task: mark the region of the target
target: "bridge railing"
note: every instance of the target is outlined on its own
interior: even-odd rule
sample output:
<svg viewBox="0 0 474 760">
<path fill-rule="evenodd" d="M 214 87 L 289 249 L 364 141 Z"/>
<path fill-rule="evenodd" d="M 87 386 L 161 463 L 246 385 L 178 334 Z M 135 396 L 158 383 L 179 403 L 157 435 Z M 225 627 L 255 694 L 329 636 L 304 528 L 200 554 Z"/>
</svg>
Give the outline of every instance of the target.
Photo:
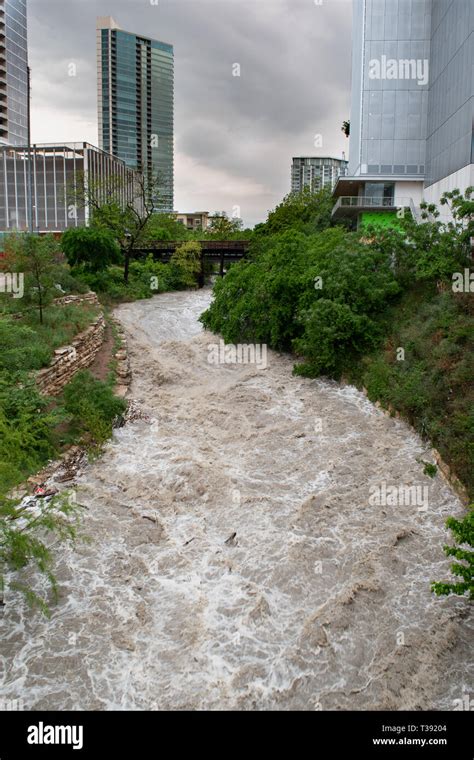
<svg viewBox="0 0 474 760">
<path fill-rule="evenodd" d="M 205 240 L 203 241 L 197 241 L 201 245 L 203 249 L 212 250 L 235 250 L 244 248 L 248 249 L 250 245 L 250 241 L 246 240 L 238 241 L 227 241 Z M 181 246 L 188 241 L 152 241 L 143 247 L 159 250 L 167 250 Z"/>
</svg>

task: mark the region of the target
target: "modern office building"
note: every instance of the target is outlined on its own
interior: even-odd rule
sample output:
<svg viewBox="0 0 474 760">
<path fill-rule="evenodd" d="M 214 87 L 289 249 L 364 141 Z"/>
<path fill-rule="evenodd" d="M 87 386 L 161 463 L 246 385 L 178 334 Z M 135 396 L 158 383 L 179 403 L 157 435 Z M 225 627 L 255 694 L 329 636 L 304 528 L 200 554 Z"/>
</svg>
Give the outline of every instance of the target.
<svg viewBox="0 0 474 760">
<path fill-rule="evenodd" d="M 473 160 L 474 95 L 473 90 L 474 48 L 474 0 L 353 0 L 353 55 L 350 154 L 348 175 L 339 179 L 334 192 L 337 200 L 333 213 L 334 218 L 351 217 L 355 223 L 374 221 L 374 214 L 384 214 L 388 222 L 399 208 L 409 208 L 418 220 L 421 200 L 438 203 L 443 191 L 458 188 L 463 191 L 474 183 Z"/>
<path fill-rule="evenodd" d="M 446 1 L 434 0 L 432 8 L 431 39 L 431 59 L 428 108 L 424 200 L 437 203 L 443 192 L 458 188 L 462 190 L 474 185 L 474 0 L 456 0 Z"/>
<path fill-rule="evenodd" d="M 0 4 L 0 144 L 23 145 L 28 144 L 28 121 L 29 117 L 28 98 L 29 98 L 26 0 L 2 0 Z"/>
<path fill-rule="evenodd" d="M 110 153 L 124 161 L 128 167 L 142 171 L 146 176 L 159 178 L 159 194 L 157 205 L 164 211 L 172 212 L 174 207 L 174 53 L 171 45 L 122 30 L 111 17 L 100 17 L 97 22 L 99 146 L 106 152 Z"/>
<path fill-rule="evenodd" d="M 123 201 L 135 199 L 134 184 L 136 173 L 126 167 L 125 163 L 87 143 L 71 143 L 60 145 L 34 145 L 30 148 L 23 146 L 0 146 L 0 232 L 31 231 L 38 233 L 55 233 L 62 232 L 71 227 L 83 226 L 89 224 L 91 211 L 81 199 L 81 187 L 86 182 L 100 190 L 110 178 L 118 182 Z"/>
<path fill-rule="evenodd" d="M 306 187 L 310 188 L 314 193 L 324 187 L 328 187 L 334 189 L 338 179 L 346 174 L 348 163 L 346 160 L 327 157 L 294 157 L 292 162 L 291 179 L 291 188 L 292 192 L 300 192 Z"/>
</svg>

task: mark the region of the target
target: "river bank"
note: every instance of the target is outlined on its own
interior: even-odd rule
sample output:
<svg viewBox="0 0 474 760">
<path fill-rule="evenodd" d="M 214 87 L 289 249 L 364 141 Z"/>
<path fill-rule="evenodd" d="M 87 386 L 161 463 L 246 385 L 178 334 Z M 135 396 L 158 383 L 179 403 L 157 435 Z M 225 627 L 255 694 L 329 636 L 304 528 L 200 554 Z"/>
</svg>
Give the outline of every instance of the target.
<svg viewBox="0 0 474 760">
<path fill-rule="evenodd" d="M 180 292 L 118 307 L 116 314 L 127 336 L 133 373 L 131 395 L 139 418 L 116 431 L 102 458 L 82 468 L 75 482 L 78 501 L 87 507 L 84 530 L 92 539 L 75 552 L 60 549 L 57 571 L 62 596 L 49 621 L 31 613 L 21 600 L 4 614 L 2 624 L 2 698 L 23 699 L 25 709 L 450 709 L 468 687 L 469 641 L 468 609 L 462 599 L 434 599 L 428 584 L 445 575 L 449 564 L 442 552 L 446 517 L 462 513 L 462 505 L 444 480 L 424 475 L 418 460 L 427 454 L 423 442 L 404 422 L 387 417 L 355 389 L 332 382 L 292 377 L 292 358 L 269 351 L 267 370 L 247 365 L 210 365 L 207 346 L 217 338 L 202 332 L 197 318 L 210 301 L 210 292 Z M 371 505 L 370 489 L 384 482 L 427 487 L 429 498 L 426 512 L 412 505 Z"/>
</svg>

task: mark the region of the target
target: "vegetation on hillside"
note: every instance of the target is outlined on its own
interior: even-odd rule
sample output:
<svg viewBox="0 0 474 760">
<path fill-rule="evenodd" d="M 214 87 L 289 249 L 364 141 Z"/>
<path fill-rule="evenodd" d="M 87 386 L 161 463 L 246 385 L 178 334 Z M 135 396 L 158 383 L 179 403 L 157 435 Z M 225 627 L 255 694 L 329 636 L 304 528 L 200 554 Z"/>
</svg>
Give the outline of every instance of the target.
<svg viewBox="0 0 474 760">
<path fill-rule="evenodd" d="M 327 197 L 324 193 L 291 195 L 256 230 L 249 260 L 233 266 L 224 280 L 216 283 L 214 302 L 201 318 L 205 327 L 222 335 L 227 343 L 251 342 L 264 343 L 277 350 L 292 351 L 296 356 L 295 372 L 310 377 L 324 376 L 347 379 L 368 390 L 370 398 L 404 415 L 426 439 L 430 439 L 469 491 L 474 496 L 474 316 L 470 240 L 474 235 L 474 190 L 469 189 L 464 196 L 457 191 L 445 194 L 442 203 L 451 207 L 452 222 L 442 223 L 437 208 L 423 204 L 424 224 L 417 224 L 408 213 L 399 228 L 365 228 L 359 234 L 331 224 Z"/>
<path fill-rule="evenodd" d="M 68 343 L 91 323 L 98 313 L 97 307 L 87 303 L 63 306 L 54 303 L 54 299 L 67 293 L 87 291 L 87 286 L 73 277 L 54 239 L 24 236 L 10 238 L 0 275 L 13 272 L 25 275 L 22 296 L 16 299 L 11 292 L 0 295 L 0 599 L 6 597 L 5 577 L 10 578 L 10 588 L 22 591 L 29 601 L 47 611 L 46 595 L 37 596 L 28 581 L 28 566 L 33 566 L 45 576 L 54 592 L 57 586 L 52 571 L 51 539 L 75 542 L 80 511 L 68 498 L 41 502 L 30 509 L 12 496 L 12 490 L 41 469 L 61 452 L 65 427 L 69 428 L 69 441 L 82 441 L 92 448 L 102 444 L 111 434 L 113 420 L 124 411 L 125 403 L 113 395 L 112 381 L 105 383 L 94 380 L 87 372 L 77 375 L 65 389 L 63 398 L 53 401 L 42 396 L 36 387 L 34 372 L 49 364 L 55 349 Z"/>
</svg>

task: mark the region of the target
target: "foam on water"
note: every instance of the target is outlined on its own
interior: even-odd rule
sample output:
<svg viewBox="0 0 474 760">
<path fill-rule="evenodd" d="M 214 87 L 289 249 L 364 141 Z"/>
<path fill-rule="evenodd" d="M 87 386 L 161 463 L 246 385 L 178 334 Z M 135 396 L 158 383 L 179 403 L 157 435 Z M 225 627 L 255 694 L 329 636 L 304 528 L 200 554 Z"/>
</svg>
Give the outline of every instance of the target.
<svg viewBox="0 0 474 760">
<path fill-rule="evenodd" d="M 443 555 L 446 516 L 463 511 L 451 489 L 441 479 L 424 476 L 417 458 L 428 455 L 422 442 L 404 423 L 385 416 L 354 388 L 293 377 L 291 358 L 269 352 L 269 369 L 259 371 L 255 366 L 210 366 L 207 345 L 217 339 L 201 331 L 197 318 L 209 302 L 210 294 L 202 292 L 165 294 L 150 301 L 121 306 L 117 314 L 129 336 L 134 377 L 132 395 L 148 416 L 117 431 L 101 459 L 87 466 L 77 480 L 78 501 L 88 507 L 83 528 L 91 540 L 74 551 L 59 547 L 56 566 L 62 594 L 50 621 L 30 612 L 16 597 L 2 615 L 2 698 L 23 698 L 27 709 L 341 709 L 451 709 L 468 681 L 470 619 L 464 601 L 431 597 L 429 582 L 446 576 L 449 563 Z M 430 507 L 425 514 L 410 506 L 370 506 L 368 487 L 382 483 L 428 486 Z"/>
</svg>

